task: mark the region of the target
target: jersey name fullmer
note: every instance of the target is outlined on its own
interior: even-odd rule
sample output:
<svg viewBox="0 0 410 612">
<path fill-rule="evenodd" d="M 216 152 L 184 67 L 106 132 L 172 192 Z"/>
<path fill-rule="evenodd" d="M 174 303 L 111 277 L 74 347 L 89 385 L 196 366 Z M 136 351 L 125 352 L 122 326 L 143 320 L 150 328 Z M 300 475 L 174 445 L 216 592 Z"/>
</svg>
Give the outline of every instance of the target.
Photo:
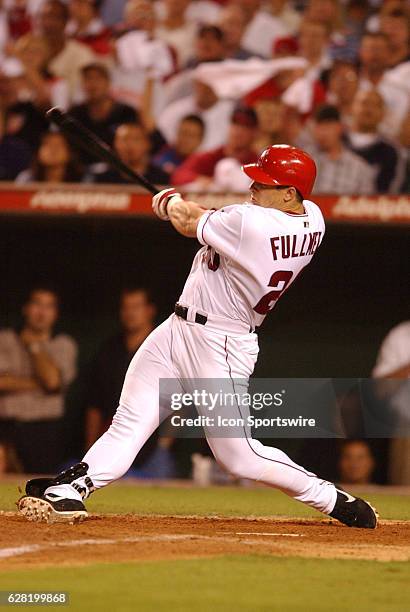
<svg viewBox="0 0 410 612">
<path fill-rule="evenodd" d="M 311 260 L 322 241 L 325 230 L 323 216 L 318 206 L 312 202 L 304 200 L 304 214 L 292 214 L 269 208 L 264 208 L 247 203 L 228 206 L 216 211 L 205 213 L 198 224 L 197 237 L 203 248 L 197 253 L 180 299 L 183 305 L 196 307 L 200 312 L 220 317 L 242 321 L 252 329 L 261 325 L 264 318 Z"/>
<path fill-rule="evenodd" d="M 272 252 L 274 260 L 277 261 L 279 257 L 283 259 L 306 256 L 308 255 L 312 256 L 315 252 L 321 241 L 323 232 L 316 231 L 314 232 L 307 233 L 302 236 L 294 234 L 292 235 L 284 235 L 272 237 L 271 240 Z"/>
</svg>

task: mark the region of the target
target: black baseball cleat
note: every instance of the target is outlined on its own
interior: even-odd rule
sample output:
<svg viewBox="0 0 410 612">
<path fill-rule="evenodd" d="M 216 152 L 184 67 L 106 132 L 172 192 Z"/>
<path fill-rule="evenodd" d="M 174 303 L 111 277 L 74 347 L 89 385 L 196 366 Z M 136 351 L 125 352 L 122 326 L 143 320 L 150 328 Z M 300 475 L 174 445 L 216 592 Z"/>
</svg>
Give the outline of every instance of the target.
<svg viewBox="0 0 410 612">
<path fill-rule="evenodd" d="M 346 492 L 337 489 L 337 498 L 335 506 L 330 516 L 336 519 L 342 523 L 350 527 L 373 529 L 377 528 L 378 517 L 378 513 L 369 503 L 362 499 L 357 497 L 354 497 Z"/>
<path fill-rule="evenodd" d="M 74 523 L 83 521 L 88 515 L 84 504 L 78 500 L 63 498 L 53 494 L 45 494 L 46 489 L 51 486 L 55 486 L 63 484 L 70 484 L 75 480 L 87 474 L 88 466 L 86 463 L 82 462 L 73 466 L 62 472 L 53 478 L 38 478 L 29 480 L 26 484 L 26 494 L 18 500 L 17 504 L 18 510 L 26 519 L 31 521 L 52 523 L 57 522 L 61 522 Z M 75 487 L 81 494 L 84 488 L 76 485 Z M 89 478 L 89 489 L 93 491 L 93 485 Z"/>
<path fill-rule="evenodd" d="M 81 522 L 89 516 L 84 505 L 81 501 L 77 500 L 62 498 L 49 494 L 49 495 L 40 497 L 24 496 L 17 502 L 18 510 L 27 520 L 34 522 L 57 523 L 68 523 L 72 524 Z"/>
</svg>

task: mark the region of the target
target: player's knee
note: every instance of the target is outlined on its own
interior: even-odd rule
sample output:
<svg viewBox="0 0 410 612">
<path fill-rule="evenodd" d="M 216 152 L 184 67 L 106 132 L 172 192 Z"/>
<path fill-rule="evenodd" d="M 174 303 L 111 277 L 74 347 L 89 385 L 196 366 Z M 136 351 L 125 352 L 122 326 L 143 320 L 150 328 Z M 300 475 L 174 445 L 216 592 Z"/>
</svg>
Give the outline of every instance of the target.
<svg viewBox="0 0 410 612">
<path fill-rule="evenodd" d="M 214 455 L 217 461 L 221 467 L 235 478 L 238 479 L 252 479 L 250 480 L 258 479 L 259 473 L 259 467 L 253 464 L 253 457 L 248 454 L 231 453 L 227 457 L 225 454 L 222 456 Z"/>
</svg>

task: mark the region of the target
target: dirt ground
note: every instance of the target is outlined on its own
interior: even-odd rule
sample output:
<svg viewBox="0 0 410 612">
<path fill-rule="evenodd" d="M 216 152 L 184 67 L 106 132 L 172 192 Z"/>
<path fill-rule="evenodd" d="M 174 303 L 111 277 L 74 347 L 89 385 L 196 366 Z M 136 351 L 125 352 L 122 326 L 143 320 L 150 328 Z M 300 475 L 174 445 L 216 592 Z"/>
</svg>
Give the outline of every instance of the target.
<svg viewBox="0 0 410 612">
<path fill-rule="evenodd" d="M 237 518 L 112 515 L 92 515 L 83 523 L 76 525 L 30 523 L 15 513 L 0 513 L 0 571 L 52 565 L 84 565 L 97 562 L 117 562 L 159 559 L 211 557 L 228 554 L 270 554 L 276 556 L 297 556 L 314 558 L 367 559 L 383 561 L 410 561 L 410 521 L 382 521 L 376 530 L 362 530 L 347 528 L 329 519 L 315 520 L 273 518 Z"/>
</svg>

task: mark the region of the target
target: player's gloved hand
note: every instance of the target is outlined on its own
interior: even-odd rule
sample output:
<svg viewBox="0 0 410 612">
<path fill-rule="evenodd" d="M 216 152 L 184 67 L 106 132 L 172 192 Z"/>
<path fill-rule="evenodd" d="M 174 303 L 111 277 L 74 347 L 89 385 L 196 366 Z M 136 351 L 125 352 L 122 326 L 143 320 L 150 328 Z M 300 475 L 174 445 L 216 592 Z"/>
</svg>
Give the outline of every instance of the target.
<svg viewBox="0 0 410 612">
<path fill-rule="evenodd" d="M 152 208 L 155 214 L 162 220 L 169 220 L 169 217 L 167 213 L 167 208 L 170 201 L 173 197 L 181 199 L 181 194 L 177 192 L 174 188 L 168 188 L 161 191 L 152 198 Z"/>
</svg>

